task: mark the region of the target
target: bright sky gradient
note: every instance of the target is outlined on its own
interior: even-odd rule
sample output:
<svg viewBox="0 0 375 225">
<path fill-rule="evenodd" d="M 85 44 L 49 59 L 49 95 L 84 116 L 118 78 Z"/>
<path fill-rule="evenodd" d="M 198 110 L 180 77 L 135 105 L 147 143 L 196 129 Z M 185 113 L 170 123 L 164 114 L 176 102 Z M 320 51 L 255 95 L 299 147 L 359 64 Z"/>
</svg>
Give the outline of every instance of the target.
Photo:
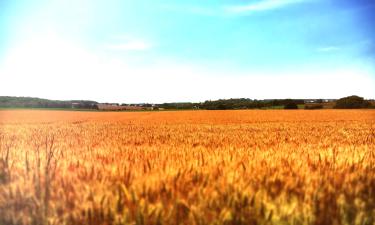
<svg viewBox="0 0 375 225">
<path fill-rule="evenodd" d="M 13 96 L 29 96 L 53 99 L 82 99 L 119 103 L 204 101 L 210 99 L 246 97 L 259 99 L 278 98 L 338 98 L 354 94 L 375 99 L 375 0 L 204 0 L 179 1 L 175 0 L 101 0 L 0 0 L 0 95 Z"/>
</svg>

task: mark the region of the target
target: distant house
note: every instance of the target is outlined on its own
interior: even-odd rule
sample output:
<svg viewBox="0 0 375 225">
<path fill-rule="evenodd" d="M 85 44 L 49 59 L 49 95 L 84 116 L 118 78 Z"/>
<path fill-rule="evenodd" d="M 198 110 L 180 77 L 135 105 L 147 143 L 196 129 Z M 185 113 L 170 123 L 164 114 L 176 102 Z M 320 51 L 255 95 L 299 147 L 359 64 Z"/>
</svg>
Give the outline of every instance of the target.
<svg viewBox="0 0 375 225">
<path fill-rule="evenodd" d="M 336 99 L 306 99 L 305 98 L 304 103 L 325 103 L 332 102 L 336 101 Z"/>
</svg>

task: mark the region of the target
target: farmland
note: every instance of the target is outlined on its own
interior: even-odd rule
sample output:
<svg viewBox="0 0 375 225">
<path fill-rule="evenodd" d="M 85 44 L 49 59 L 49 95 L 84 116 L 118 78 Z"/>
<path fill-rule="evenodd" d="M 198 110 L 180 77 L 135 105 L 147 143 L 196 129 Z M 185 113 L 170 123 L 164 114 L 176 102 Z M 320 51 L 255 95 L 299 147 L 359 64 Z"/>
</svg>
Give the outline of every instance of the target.
<svg viewBox="0 0 375 225">
<path fill-rule="evenodd" d="M 268 224 L 366 224 L 371 225 L 375 223 L 375 110 L 291 110 L 182 111 L 176 112 L 100 112 L 13 110 L 2 110 L 0 114 L 0 225 L 25 224 L 45 225 L 50 224 L 93 224 Z"/>
</svg>

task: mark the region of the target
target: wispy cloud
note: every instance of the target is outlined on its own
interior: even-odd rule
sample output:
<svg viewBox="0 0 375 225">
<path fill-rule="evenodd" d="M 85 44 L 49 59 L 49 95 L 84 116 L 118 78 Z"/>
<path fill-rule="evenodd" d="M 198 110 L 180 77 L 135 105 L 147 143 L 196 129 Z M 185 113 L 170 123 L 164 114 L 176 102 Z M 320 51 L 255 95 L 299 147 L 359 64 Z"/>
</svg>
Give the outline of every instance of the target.
<svg viewBox="0 0 375 225">
<path fill-rule="evenodd" d="M 316 49 L 316 51 L 321 52 L 332 52 L 341 50 L 341 47 L 337 46 L 327 46 L 325 47 L 321 47 Z"/>
<path fill-rule="evenodd" d="M 308 1 L 309 0 L 260 0 L 262 1 L 253 2 L 248 4 L 242 5 L 236 5 L 228 6 L 224 7 L 225 11 L 229 12 L 230 13 L 239 13 L 250 12 L 263 11 L 275 9 L 284 7 L 290 5 Z"/>
<path fill-rule="evenodd" d="M 105 46 L 105 48 L 110 50 L 127 51 L 143 51 L 148 50 L 153 47 L 151 43 L 147 41 L 146 41 L 142 38 L 132 36 L 128 34 L 116 34 L 112 36 L 111 35 L 110 39 Z"/>
<path fill-rule="evenodd" d="M 314 0 L 257 0 L 247 4 L 237 5 L 224 5 L 216 7 L 212 7 L 199 5 L 187 5 L 167 4 L 163 4 L 161 7 L 162 9 L 170 11 L 175 11 L 184 13 L 188 13 L 209 16 L 220 16 L 228 14 L 239 14 L 251 12 L 257 12 L 264 11 L 281 8 L 286 6 L 304 2 L 312 1 Z"/>
<path fill-rule="evenodd" d="M 133 51 L 142 51 L 150 49 L 152 47 L 151 44 L 145 42 L 141 40 L 132 40 L 121 43 L 106 45 L 107 49 L 114 50 Z"/>
</svg>

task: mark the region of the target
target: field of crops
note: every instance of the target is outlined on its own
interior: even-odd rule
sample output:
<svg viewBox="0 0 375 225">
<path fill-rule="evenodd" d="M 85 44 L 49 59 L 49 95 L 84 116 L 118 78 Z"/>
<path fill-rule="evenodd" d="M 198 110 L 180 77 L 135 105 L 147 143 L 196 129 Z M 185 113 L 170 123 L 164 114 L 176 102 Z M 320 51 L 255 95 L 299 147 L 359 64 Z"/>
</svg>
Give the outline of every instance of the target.
<svg viewBox="0 0 375 225">
<path fill-rule="evenodd" d="M 298 110 L 198 111 L 159 112 L 85 112 L 22 110 L 0 111 L 0 225 L 27 224 L 37 225 L 58 224 L 70 225 L 87 224 L 95 225 L 126 224 L 328 224 L 350 224 L 373 225 L 375 221 L 375 110 L 320 110 L 314 111 Z"/>
</svg>

